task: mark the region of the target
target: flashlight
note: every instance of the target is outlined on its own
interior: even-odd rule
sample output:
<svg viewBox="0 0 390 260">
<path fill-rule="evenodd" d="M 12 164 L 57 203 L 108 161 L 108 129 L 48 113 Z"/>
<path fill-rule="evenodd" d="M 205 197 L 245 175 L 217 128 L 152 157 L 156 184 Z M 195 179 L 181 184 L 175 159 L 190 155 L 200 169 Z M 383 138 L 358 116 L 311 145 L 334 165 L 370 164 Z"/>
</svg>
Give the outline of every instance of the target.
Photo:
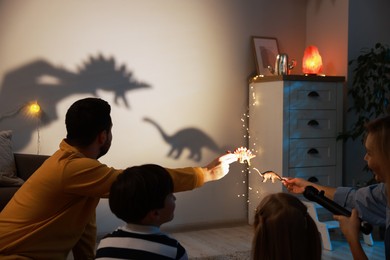
<svg viewBox="0 0 390 260">
<path fill-rule="evenodd" d="M 324 196 L 324 191 L 319 191 L 315 188 L 312 186 L 307 186 L 305 189 L 303 194 L 306 199 L 316 202 L 331 212 L 336 215 L 343 215 L 349 217 L 351 216 L 351 212 L 349 211 L 332 200 L 329 199 Z M 372 225 L 365 221 L 362 221 L 359 217 L 360 221 L 360 229 L 363 233 L 367 235 L 371 233 L 372 229 Z"/>
</svg>

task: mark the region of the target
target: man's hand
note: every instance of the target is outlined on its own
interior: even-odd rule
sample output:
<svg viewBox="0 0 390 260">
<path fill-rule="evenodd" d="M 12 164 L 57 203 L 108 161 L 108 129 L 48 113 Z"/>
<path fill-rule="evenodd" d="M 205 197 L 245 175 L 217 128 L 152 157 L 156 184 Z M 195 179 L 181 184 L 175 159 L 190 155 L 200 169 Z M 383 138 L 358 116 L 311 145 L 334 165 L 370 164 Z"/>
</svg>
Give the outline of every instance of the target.
<svg viewBox="0 0 390 260">
<path fill-rule="evenodd" d="M 223 177 L 229 172 L 229 168 L 230 164 L 238 160 L 238 156 L 236 154 L 232 153 L 229 153 L 217 158 L 203 168 L 202 167 L 204 174 L 204 182 L 207 182 L 221 179 Z"/>
</svg>

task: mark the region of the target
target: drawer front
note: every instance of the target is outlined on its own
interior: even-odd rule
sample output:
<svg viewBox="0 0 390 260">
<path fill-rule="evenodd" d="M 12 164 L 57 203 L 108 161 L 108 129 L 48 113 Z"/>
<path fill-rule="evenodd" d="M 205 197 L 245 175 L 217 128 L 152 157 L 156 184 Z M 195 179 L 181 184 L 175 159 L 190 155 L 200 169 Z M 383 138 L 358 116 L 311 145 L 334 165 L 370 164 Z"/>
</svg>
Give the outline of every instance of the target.
<svg viewBox="0 0 390 260">
<path fill-rule="evenodd" d="M 290 110 L 290 123 L 289 134 L 290 138 L 311 138 L 334 137 L 338 136 L 337 135 L 336 117 L 337 118 L 336 110 Z"/>
<path fill-rule="evenodd" d="M 289 160 L 289 168 L 300 167 L 323 166 L 328 166 L 336 164 L 336 142 L 335 138 L 325 138 L 321 139 L 290 139 Z"/>
<path fill-rule="evenodd" d="M 312 177 L 314 177 L 318 179 L 318 184 L 328 186 L 335 186 L 335 181 L 336 167 L 312 167 L 308 168 L 293 168 L 289 170 L 289 177 L 295 177 L 302 178 L 306 180 L 307 180 Z"/>
<path fill-rule="evenodd" d="M 337 91 L 338 83 L 331 83 L 315 82 L 315 85 L 313 82 L 291 81 L 288 88 L 285 89 L 290 92 L 290 109 L 336 109 L 337 102 Z"/>
</svg>

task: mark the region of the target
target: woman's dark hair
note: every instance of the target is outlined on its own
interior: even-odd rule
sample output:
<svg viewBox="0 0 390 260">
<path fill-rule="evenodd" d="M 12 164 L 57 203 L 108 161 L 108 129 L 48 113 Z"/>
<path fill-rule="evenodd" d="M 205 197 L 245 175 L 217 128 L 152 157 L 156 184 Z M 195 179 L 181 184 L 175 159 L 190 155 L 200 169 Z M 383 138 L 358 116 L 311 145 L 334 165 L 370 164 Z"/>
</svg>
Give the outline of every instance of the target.
<svg viewBox="0 0 390 260">
<path fill-rule="evenodd" d="M 253 241 L 252 252 L 254 260 L 293 260 L 297 259 L 304 260 L 320 260 L 322 251 L 320 236 L 316 225 L 313 219 L 308 215 L 307 208 L 300 200 L 291 194 L 283 193 L 274 193 L 266 196 L 260 203 L 256 211 L 254 223 L 255 233 Z"/>
<path fill-rule="evenodd" d="M 158 165 L 149 164 L 139 166 L 135 166 L 128 168 L 121 174 L 117 178 L 114 182 L 111 187 L 109 198 L 109 205 L 112 212 L 119 218 L 128 223 L 139 223 L 147 214 L 151 210 L 163 208 L 166 197 L 173 192 L 173 182 L 171 177 L 167 170 Z"/>
<path fill-rule="evenodd" d="M 112 126 L 112 123 L 110 115 L 111 109 L 110 105 L 105 101 L 101 99 L 97 98 L 85 98 L 77 101 L 71 105 L 67 112 L 65 121 L 67 132 L 67 139 L 73 143 L 71 144 L 82 146 L 87 146 L 92 143 L 99 133 L 103 131 L 109 131 Z"/>
</svg>

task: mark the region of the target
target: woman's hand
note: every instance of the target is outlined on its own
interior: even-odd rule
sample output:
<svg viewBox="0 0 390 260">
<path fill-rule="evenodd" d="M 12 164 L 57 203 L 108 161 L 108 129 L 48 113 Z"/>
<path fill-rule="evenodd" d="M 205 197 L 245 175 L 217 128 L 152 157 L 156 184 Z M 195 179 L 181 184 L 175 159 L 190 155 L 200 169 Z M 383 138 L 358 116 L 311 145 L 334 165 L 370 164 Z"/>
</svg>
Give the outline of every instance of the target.
<svg viewBox="0 0 390 260">
<path fill-rule="evenodd" d="M 360 224 L 360 219 L 358 218 L 358 214 L 356 209 L 353 209 L 350 217 L 348 217 L 341 215 L 334 215 L 334 219 L 340 222 L 340 228 L 346 239 L 349 241 L 359 240 Z"/>
<path fill-rule="evenodd" d="M 340 227 L 341 230 L 349 244 L 354 260 L 364 260 L 368 259 L 361 245 L 359 236 L 360 228 L 360 220 L 358 217 L 358 213 L 356 209 L 353 209 L 350 217 L 348 217 L 340 215 L 334 215 L 334 219 L 339 221 Z"/>
<path fill-rule="evenodd" d="M 312 185 L 312 183 L 301 178 L 296 178 L 288 179 L 284 178 L 282 181 L 283 184 L 287 189 L 290 192 L 298 194 L 302 194 L 307 186 Z"/>
</svg>

